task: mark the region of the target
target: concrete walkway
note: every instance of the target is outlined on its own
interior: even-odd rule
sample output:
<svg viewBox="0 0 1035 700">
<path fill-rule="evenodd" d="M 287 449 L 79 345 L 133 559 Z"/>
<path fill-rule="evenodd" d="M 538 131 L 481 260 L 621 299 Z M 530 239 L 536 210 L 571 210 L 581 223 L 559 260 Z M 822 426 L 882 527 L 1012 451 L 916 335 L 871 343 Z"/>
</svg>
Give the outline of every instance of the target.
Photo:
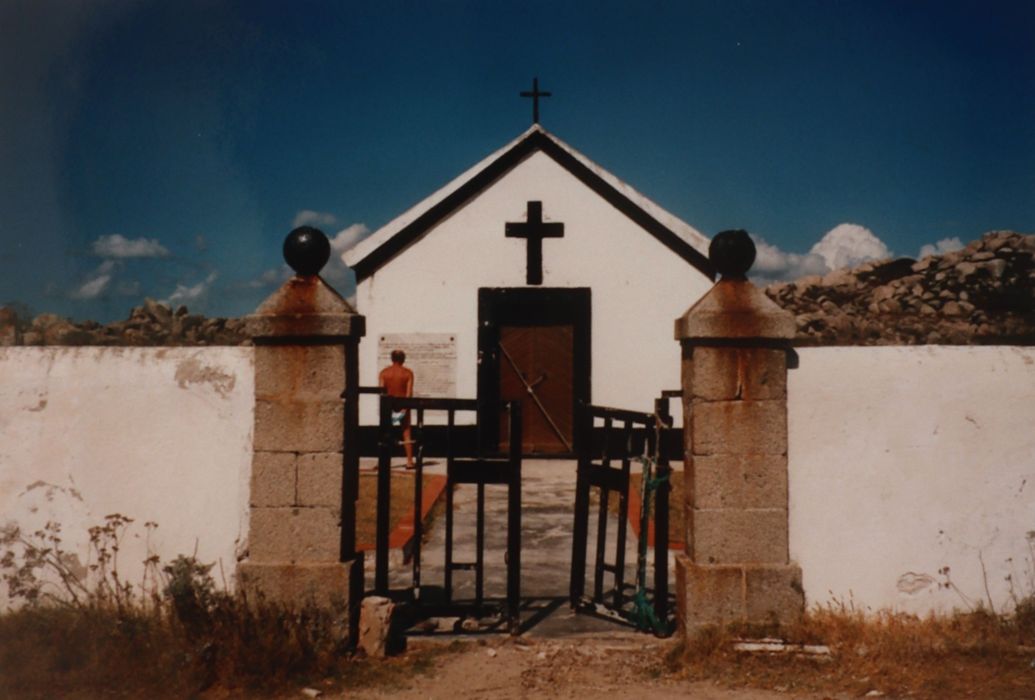
<svg viewBox="0 0 1035 700">
<path fill-rule="evenodd" d="M 521 620 L 535 623 L 527 633 L 531 635 L 560 636 L 588 633 L 601 634 L 630 630 L 623 626 L 586 615 L 574 615 L 567 604 L 569 593 L 576 476 L 575 461 L 525 459 L 522 468 L 522 552 L 521 595 L 525 609 Z M 506 545 L 507 499 L 505 486 L 486 486 L 485 569 L 485 597 L 501 599 L 505 597 L 506 568 L 504 558 Z M 460 484 L 454 494 L 454 561 L 474 561 L 475 552 L 476 486 Z M 445 531 L 445 511 L 441 509 L 429 524 L 422 552 L 421 587 L 442 587 L 444 580 Z M 390 585 L 394 590 L 412 587 L 412 563 L 404 563 L 400 551 L 393 551 L 390 564 Z M 460 571 L 453 574 L 454 600 L 471 599 L 474 595 L 474 571 Z M 591 593 L 593 577 L 592 565 L 596 542 L 597 506 L 591 503 L 586 582 L 586 592 Z M 636 563 L 636 535 L 629 526 L 626 541 L 625 582 L 635 583 Z M 607 562 L 614 562 L 618 519 L 609 514 Z M 434 464 L 425 467 L 428 474 L 445 474 L 445 461 L 434 460 Z M 371 551 L 366 568 L 368 589 L 372 586 L 374 561 Z M 605 591 L 610 587 L 611 577 L 605 573 Z M 653 577 L 653 569 L 648 568 L 648 581 Z"/>
</svg>

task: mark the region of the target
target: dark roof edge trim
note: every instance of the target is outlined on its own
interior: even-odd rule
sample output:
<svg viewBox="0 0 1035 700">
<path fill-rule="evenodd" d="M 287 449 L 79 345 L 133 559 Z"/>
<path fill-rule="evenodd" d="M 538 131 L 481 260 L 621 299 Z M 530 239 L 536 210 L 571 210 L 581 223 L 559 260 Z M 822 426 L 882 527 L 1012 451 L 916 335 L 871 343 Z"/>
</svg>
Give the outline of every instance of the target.
<svg viewBox="0 0 1035 700">
<path fill-rule="evenodd" d="M 578 179 L 630 219 L 651 234 L 667 247 L 712 280 L 715 278 L 715 271 L 709 259 L 615 188 L 574 156 L 554 141 L 541 134 L 535 134 L 543 137 L 542 150 Z"/>
<path fill-rule="evenodd" d="M 394 235 L 352 267 L 358 283 L 367 278 L 434 226 L 443 220 L 536 150 L 541 150 L 583 183 L 656 238 L 663 244 L 711 279 L 715 278 L 714 270 L 708 258 L 658 221 L 542 132 L 535 131 L 506 152 Z"/>
</svg>

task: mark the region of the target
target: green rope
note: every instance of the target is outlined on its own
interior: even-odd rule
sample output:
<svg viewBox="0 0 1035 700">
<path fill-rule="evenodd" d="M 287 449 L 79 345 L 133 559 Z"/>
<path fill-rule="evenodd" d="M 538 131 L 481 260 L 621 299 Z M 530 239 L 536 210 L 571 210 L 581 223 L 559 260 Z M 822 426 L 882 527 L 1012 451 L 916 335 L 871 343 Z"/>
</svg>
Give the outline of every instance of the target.
<svg viewBox="0 0 1035 700">
<path fill-rule="evenodd" d="M 660 635 L 666 632 L 666 627 L 657 617 L 653 607 L 647 599 L 645 588 L 641 587 L 634 593 L 633 602 L 634 607 L 632 615 L 634 623 L 639 630 L 650 630 Z"/>
<path fill-rule="evenodd" d="M 650 491 L 656 491 L 660 486 L 660 485 L 669 481 L 670 473 L 662 476 L 652 478 L 647 481 L 646 488 Z"/>
<path fill-rule="evenodd" d="M 638 557 L 645 560 L 638 561 L 637 589 L 632 599 L 633 609 L 629 617 L 639 630 L 652 631 L 658 635 L 664 635 L 669 631 L 666 622 L 658 619 L 653 606 L 647 599 L 645 554 L 648 548 L 648 524 L 650 509 L 650 494 L 669 480 L 669 473 L 659 476 L 650 476 L 657 461 L 645 456 L 636 459 L 643 465 L 641 480 L 643 492 L 641 507 L 640 543 L 638 549 Z"/>
</svg>

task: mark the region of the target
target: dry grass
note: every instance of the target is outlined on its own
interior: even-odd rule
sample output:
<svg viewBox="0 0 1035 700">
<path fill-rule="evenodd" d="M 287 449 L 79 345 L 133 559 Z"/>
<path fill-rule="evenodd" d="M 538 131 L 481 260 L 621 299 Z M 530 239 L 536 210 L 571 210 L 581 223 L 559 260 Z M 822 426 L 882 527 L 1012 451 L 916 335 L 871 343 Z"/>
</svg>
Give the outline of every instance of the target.
<svg viewBox="0 0 1035 700">
<path fill-rule="evenodd" d="M 163 567 L 152 561 L 154 586 L 139 592 L 117 577 L 114 555 L 131 519 L 111 514 L 104 525 L 91 529 L 93 579 L 71 581 L 57 526 L 29 535 L 8 529 L 0 539 L 0 566 L 9 591 L 26 604 L 21 610 L 0 614 L 0 697 L 39 698 L 152 697 L 156 698 L 262 696 L 296 692 L 309 685 L 329 693 L 368 687 L 389 690 L 436 666 L 436 657 L 450 649 L 423 649 L 386 662 L 359 660 L 349 654 L 340 613 L 308 607 L 287 608 L 217 590 L 206 566 L 184 556 Z M 694 680 L 707 680 L 730 686 L 861 696 L 876 690 L 887 696 L 935 699 L 969 697 L 1014 700 L 1035 698 L 1035 597 L 1019 599 L 1014 613 L 1006 617 L 983 611 L 929 618 L 900 614 L 863 615 L 848 605 L 813 611 L 798 625 L 786 629 L 744 628 L 705 631 L 691 643 L 677 646 L 665 661 L 668 672 Z M 730 643 L 736 638 L 778 635 L 792 643 L 828 645 L 830 656 L 738 653 Z M 66 586 L 65 595 L 41 594 L 45 573 L 59 574 Z"/>
<path fill-rule="evenodd" d="M 343 653 L 333 620 L 320 611 L 283 609 L 222 596 L 209 604 L 205 614 L 177 612 L 174 604 L 124 609 L 113 607 L 60 608 L 38 607 L 0 616 L 0 697 L 41 698 L 152 697 L 156 698 L 298 696 L 302 687 L 314 687 L 330 695 L 372 687 L 384 693 L 410 684 L 414 676 L 430 672 L 440 665 L 442 656 L 464 647 L 427 647 L 387 661 L 360 660 Z M 862 616 L 851 612 L 826 610 L 810 613 L 801 625 L 782 633 L 789 641 L 828 644 L 833 654 L 825 658 L 737 653 L 729 643 L 739 635 L 755 636 L 773 631 L 754 629 L 711 631 L 689 645 L 676 646 L 666 660 L 667 674 L 737 688 L 764 688 L 827 696 L 861 697 L 875 690 L 887 696 L 938 700 L 967 697 L 1015 700 L 1035 698 L 1035 669 L 1030 668 L 1034 651 L 1018 646 L 1035 641 L 1035 616 L 1026 612 L 1008 619 L 981 612 L 949 617 L 923 619 L 905 615 Z M 640 658 L 635 664 L 646 679 L 658 676 L 655 660 Z"/>
<path fill-rule="evenodd" d="M 0 573 L 11 599 L 23 607 L 0 614 L 0 698 L 44 698 L 253 696 L 292 691 L 307 684 L 330 690 L 397 683 L 430 667 L 435 652 L 422 652 L 386 663 L 373 663 L 354 658 L 349 651 L 344 611 L 312 607 L 285 607 L 218 590 L 210 574 L 212 567 L 182 555 L 163 567 L 155 556 L 145 562 L 148 572 L 144 585 L 131 585 L 117 574 L 117 553 L 133 519 L 114 513 L 90 531 L 92 552 L 85 575 L 69 566 L 59 527 L 52 523 L 35 533 L 23 533 L 14 525 L 0 531 Z"/>
<path fill-rule="evenodd" d="M 63 608 L 35 607 L 0 615 L 0 698 L 61 698 L 136 697 L 163 698 L 264 696 L 297 691 L 309 685 L 329 693 L 364 687 L 392 688 L 434 668 L 434 658 L 448 649 L 427 649 L 386 661 L 361 660 L 346 653 L 337 620 L 326 612 L 313 609 L 292 610 L 223 596 L 201 615 L 189 620 L 179 619 L 168 605 L 119 609 L 112 607 Z"/>
<path fill-rule="evenodd" d="M 736 652 L 731 643 L 738 636 L 759 637 L 774 630 L 754 629 L 709 630 L 689 645 L 679 647 L 668 660 L 670 669 L 695 680 L 708 679 L 733 687 L 751 687 L 822 693 L 843 693 L 858 697 L 877 690 L 887 696 L 937 699 L 965 697 L 1028 700 L 1035 697 L 1035 648 L 1035 615 L 1023 607 L 1016 616 L 1005 618 L 981 611 L 950 616 L 921 618 L 902 614 L 865 615 L 849 610 L 822 610 L 809 613 L 799 626 L 781 633 L 789 642 L 828 645 L 832 651 L 829 657 L 788 654 L 764 654 Z"/>
</svg>

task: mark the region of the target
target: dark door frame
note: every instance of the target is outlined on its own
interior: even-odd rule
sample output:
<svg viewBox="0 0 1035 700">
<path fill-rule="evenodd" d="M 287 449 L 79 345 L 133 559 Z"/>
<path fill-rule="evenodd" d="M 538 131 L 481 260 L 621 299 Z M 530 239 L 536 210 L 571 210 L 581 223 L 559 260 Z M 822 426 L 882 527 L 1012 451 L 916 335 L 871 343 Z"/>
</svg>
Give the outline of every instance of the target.
<svg viewBox="0 0 1035 700">
<path fill-rule="evenodd" d="M 499 444 L 499 406 L 500 354 L 498 347 L 501 326 L 533 326 L 569 324 L 573 326 L 573 442 L 576 450 L 589 436 L 583 435 L 585 427 L 577 420 L 579 405 L 591 403 L 591 288 L 562 288 L 519 287 L 515 288 L 478 288 L 478 360 L 477 393 L 479 404 L 479 424 L 483 426 L 482 440 L 484 449 L 496 449 Z"/>
</svg>

